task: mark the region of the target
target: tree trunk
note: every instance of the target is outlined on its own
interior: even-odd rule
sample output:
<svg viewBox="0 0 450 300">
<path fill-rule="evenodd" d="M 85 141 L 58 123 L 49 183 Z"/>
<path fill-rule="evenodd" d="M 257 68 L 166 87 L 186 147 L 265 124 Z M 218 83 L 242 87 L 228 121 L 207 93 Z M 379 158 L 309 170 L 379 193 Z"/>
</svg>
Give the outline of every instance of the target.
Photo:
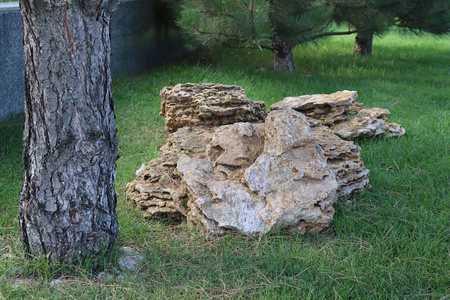
<svg viewBox="0 0 450 300">
<path fill-rule="evenodd" d="M 362 32 L 358 33 L 355 39 L 355 49 L 354 51 L 356 55 L 368 55 L 372 54 L 372 50 L 373 34 L 372 32 L 368 33 L 364 32 L 365 33 Z"/>
<path fill-rule="evenodd" d="M 274 68 L 275 70 L 279 70 L 293 72 L 295 71 L 292 52 L 292 47 L 286 44 L 275 44 L 277 45 L 272 45 L 273 58 L 274 58 L 273 62 Z"/>
<path fill-rule="evenodd" d="M 118 0 L 89 1 L 85 0 L 20 0 L 24 33 L 25 89 L 25 115 L 23 160 L 25 169 L 24 181 L 20 197 L 19 223 L 23 245 L 30 255 L 45 255 L 52 261 L 66 261 L 85 257 L 111 247 L 119 232 L 116 212 L 115 177 L 115 167 L 118 156 L 118 143 L 111 89 L 110 58 L 110 26 L 111 16 L 118 4 Z"/>
</svg>

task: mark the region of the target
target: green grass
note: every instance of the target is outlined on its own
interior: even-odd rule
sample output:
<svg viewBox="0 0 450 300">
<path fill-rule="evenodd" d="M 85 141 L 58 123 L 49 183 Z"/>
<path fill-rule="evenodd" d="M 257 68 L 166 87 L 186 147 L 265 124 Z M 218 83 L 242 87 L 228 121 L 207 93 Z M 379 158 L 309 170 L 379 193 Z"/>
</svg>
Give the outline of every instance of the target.
<svg viewBox="0 0 450 300">
<path fill-rule="evenodd" d="M 261 51 L 239 51 L 231 50 L 204 52 L 199 57 L 178 61 L 137 76 L 119 78 L 113 83 L 121 154 L 117 169 L 118 212 L 121 231 L 118 244 L 131 246 L 145 253 L 145 264 L 138 272 L 100 282 L 92 274 L 92 264 L 77 266 L 50 266 L 43 260 L 28 261 L 24 257 L 19 238 L 17 220 L 18 208 L 17 201 L 22 181 L 21 150 L 22 116 L 0 124 L 0 299 L 28 298 L 59 299 L 163 299 L 167 298 L 268 299 L 450 299 L 449 165 L 450 127 L 450 41 L 429 36 L 407 37 L 391 34 L 374 42 L 374 55 L 370 57 L 355 57 L 352 53 L 352 37 L 329 39 L 320 44 L 297 48 L 294 54 L 297 72 L 290 74 L 270 71 L 271 54 Z M 126 183 L 134 179 L 136 169 L 156 156 L 164 138 L 163 120 L 159 115 L 159 91 L 171 81 L 175 83 L 198 82 L 212 82 L 242 85 L 251 100 L 263 100 L 269 105 L 289 96 L 317 93 L 330 93 L 345 89 L 358 91 L 358 101 L 369 107 L 377 106 L 389 109 L 392 114 L 390 120 L 402 124 L 407 130 L 406 136 L 398 138 L 376 138 L 359 141 L 364 162 L 371 171 L 372 189 L 337 204 L 335 219 L 329 228 L 313 236 L 292 236 L 276 231 L 260 239 L 235 235 L 227 236 L 208 242 L 195 230 L 142 219 L 140 214 L 127 204 L 124 195 Z M 102 263 L 107 271 L 114 274 L 116 253 L 104 258 Z M 56 278 L 65 279 L 59 284 L 49 284 Z"/>
</svg>

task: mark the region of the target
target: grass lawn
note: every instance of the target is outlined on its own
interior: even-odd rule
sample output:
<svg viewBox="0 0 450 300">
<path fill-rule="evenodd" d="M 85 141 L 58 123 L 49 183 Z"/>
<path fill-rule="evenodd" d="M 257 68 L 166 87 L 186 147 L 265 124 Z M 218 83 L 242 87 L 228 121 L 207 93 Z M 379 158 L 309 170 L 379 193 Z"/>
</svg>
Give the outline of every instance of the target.
<svg viewBox="0 0 450 300">
<path fill-rule="evenodd" d="M 117 168 L 118 213 L 121 230 L 117 246 L 128 245 L 145 253 L 145 264 L 135 273 L 115 276 L 99 282 L 92 274 L 92 264 L 87 263 L 81 266 L 49 266 L 44 259 L 28 260 L 24 258 L 18 231 L 18 195 L 22 182 L 21 146 L 23 116 L 18 116 L 0 125 L 0 299 L 30 298 L 47 299 L 127 299 L 204 298 L 231 299 L 450 299 L 449 158 L 450 136 L 450 41 L 428 36 L 415 37 L 392 34 L 374 41 L 374 52 L 372 57 L 355 57 L 352 53 L 353 37 L 331 38 L 319 44 L 296 48 L 294 55 L 297 71 L 293 74 L 271 71 L 271 53 L 262 51 L 244 51 L 230 50 L 205 52 L 194 58 L 178 61 L 136 76 L 119 78 L 113 84 L 121 155 Z M 164 137 L 163 119 L 159 115 L 159 91 L 170 83 L 211 82 L 242 85 L 251 100 L 264 100 L 269 106 L 285 97 L 316 93 L 330 93 L 340 90 L 356 90 L 366 107 L 381 107 L 391 110 L 391 121 L 402 124 L 408 132 L 401 138 L 377 138 L 358 141 L 366 167 L 371 170 L 372 189 L 337 203 L 335 218 L 331 226 L 319 234 L 303 236 L 274 232 L 260 238 L 230 235 L 208 242 L 195 230 L 154 221 L 146 221 L 125 201 L 125 185 L 134 178 L 136 169 L 156 156 Z M 105 271 L 115 275 L 117 250 L 103 260 Z"/>
</svg>

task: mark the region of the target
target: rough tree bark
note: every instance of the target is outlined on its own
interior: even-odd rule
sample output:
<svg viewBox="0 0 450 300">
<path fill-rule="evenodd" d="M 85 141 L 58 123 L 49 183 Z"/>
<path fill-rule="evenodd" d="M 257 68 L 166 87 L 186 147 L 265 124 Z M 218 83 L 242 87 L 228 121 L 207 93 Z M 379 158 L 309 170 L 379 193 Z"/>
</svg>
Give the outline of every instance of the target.
<svg viewBox="0 0 450 300">
<path fill-rule="evenodd" d="M 271 47 L 273 54 L 273 66 L 275 70 L 279 70 L 293 72 L 295 71 L 292 52 L 292 46 L 285 44 L 272 44 Z"/>
<path fill-rule="evenodd" d="M 118 0 L 21 0 L 20 4 L 24 29 L 25 93 L 24 159 L 25 174 L 20 199 L 19 225 L 24 246 L 30 255 L 46 255 L 51 261 L 65 261 L 86 256 L 111 247 L 119 232 L 116 213 L 115 176 L 115 167 L 118 156 L 118 145 L 111 89 L 110 58 L 110 26 L 111 16 L 118 4 Z"/>
<path fill-rule="evenodd" d="M 372 54 L 372 50 L 373 34 L 372 32 L 369 33 L 365 32 L 361 32 L 356 35 L 355 40 L 355 47 L 354 51 L 356 55 L 368 55 Z"/>
</svg>

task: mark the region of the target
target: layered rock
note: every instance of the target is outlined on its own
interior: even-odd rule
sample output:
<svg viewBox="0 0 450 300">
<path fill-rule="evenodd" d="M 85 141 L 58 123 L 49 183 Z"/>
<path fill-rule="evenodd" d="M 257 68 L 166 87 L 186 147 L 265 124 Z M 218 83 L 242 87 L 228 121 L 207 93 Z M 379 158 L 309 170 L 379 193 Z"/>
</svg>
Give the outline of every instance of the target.
<svg viewBox="0 0 450 300">
<path fill-rule="evenodd" d="M 370 171 L 364 167 L 364 164 L 360 156 L 361 148 L 351 141 L 347 141 L 340 138 L 336 135 L 326 126 L 320 125 L 315 122 L 311 127 L 312 133 L 319 146 L 323 149 L 329 167 L 334 174 L 338 183 L 337 194 L 338 197 L 342 197 L 347 196 L 354 192 L 358 192 L 370 187 L 369 179 Z"/>
<path fill-rule="evenodd" d="M 316 232 L 327 226 L 334 216 L 333 204 L 337 199 L 369 187 L 369 171 L 365 168 L 360 156 L 361 149 L 352 142 L 341 139 L 336 134 L 349 138 L 364 136 L 368 134 L 388 134 L 389 128 L 398 134 L 404 132 L 401 126 L 390 126 L 382 116 L 389 112 L 382 109 L 365 110 L 362 104 L 355 103 L 356 92 L 343 91 L 330 95 L 318 95 L 306 96 L 299 102 L 300 97 L 290 98 L 272 106 L 272 111 L 267 117 L 262 103 L 248 100 L 240 87 L 214 84 L 187 84 L 163 89 L 161 113 L 166 117 L 166 128 L 172 132 L 161 149 L 161 155 L 146 165 L 136 179 L 128 184 L 127 197 L 143 211 L 145 216 L 152 216 L 187 219 L 189 224 L 198 224 L 208 236 L 214 236 L 232 230 L 251 235 L 263 234 L 276 227 L 303 232 Z M 344 123 L 353 124 L 351 128 L 344 130 Z M 362 122 L 366 115 L 369 119 L 366 123 Z M 370 132 L 372 126 L 377 129 Z M 357 124 L 364 124 L 360 129 Z"/>
<path fill-rule="evenodd" d="M 383 116 L 390 114 L 389 110 L 378 108 L 364 108 L 363 104 L 354 101 L 357 97 L 357 91 L 344 91 L 329 94 L 321 94 L 307 95 L 296 97 L 288 97 L 277 103 L 271 106 L 271 110 L 279 110 L 292 109 L 302 113 L 309 117 L 318 121 L 322 124 L 329 127 L 335 134 L 344 139 L 353 139 L 380 135 L 393 136 L 400 136 L 405 134 L 405 130 L 401 125 L 394 123 L 387 123 L 388 119 Z"/>
<path fill-rule="evenodd" d="M 173 132 L 182 127 L 192 127 L 198 125 L 219 126 L 217 125 L 232 124 L 238 122 L 262 122 L 266 116 L 265 103 L 261 101 L 252 101 L 247 98 L 244 91 L 240 86 L 216 84 L 211 83 L 193 84 L 188 83 L 186 84 L 179 84 L 172 87 L 164 87 L 160 93 L 161 101 L 161 108 L 160 115 L 164 116 L 165 120 L 165 126 L 168 131 Z"/>
<path fill-rule="evenodd" d="M 153 216 L 174 219 L 178 219 L 182 217 L 187 217 L 187 189 L 183 183 L 181 175 L 176 168 L 178 159 L 183 156 L 201 158 L 205 158 L 206 145 L 211 141 L 215 128 L 211 128 L 199 126 L 194 128 L 185 127 L 170 135 L 161 149 L 161 156 L 152 160 L 142 169 L 136 179 L 127 184 L 127 190 L 126 194 L 128 199 L 133 201 L 143 213 L 144 217 L 151 217 Z"/>
<path fill-rule="evenodd" d="M 271 112 L 263 125 L 258 126 L 250 123 L 238 123 L 221 127 L 216 132 L 208 148 L 220 144 L 220 154 L 204 159 L 181 157 L 178 161 L 177 168 L 182 174 L 189 191 L 191 214 L 210 235 L 222 234 L 226 229 L 233 229 L 244 234 L 253 235 L 263 234 L 275 227 L 297 229 L 304 233 L 308 231 L 315 232 L 325 227 L 331 222 L 334 212 L 332 205 L 336 200 L 337 183 L 332 171 L 328 168 L 326 158 L 310 132 L 308 123 L 303 115 L 292 110 Z M 265 145 L 252 151 L 245 151 L 254 145 Z M 219 142 L 225 140 L 229 143 Z"/>
<path fill-rule="evenodd" d="M 233 126 L 208 127 L 200 126 L 193 128 L 185 127 L 170 135 L 162 149 L 160 157 L 154 159 L 145 166 L 135 180 L 128 184 L 127 197 L 137 205 L 146 217 L 155 216 L 176 219 L 187 216 L 189 222 L 196 222 L 195 217 L 189 215 L 188 202 L 188 192 L 181 175 L 176 166 L 179 158 L 184 157 L 204 159 L 215 162 L 215 171 L 216 177 L 223 180 L 239 178 L 263 150 L 264 146 L 264 132 L 265 124 L 238 123 Z M 348 196 L 353 192 L 360 191 L 369 186 L 369 170 L 365 168 L 360 156 L 361 149 L 351 141 L 342 140 L 332 133 L 330 129 L 315 122 L 311 128 L 311 133 L 317 143 L 323 150 L 324 155 L 327 159 L 328 166 L 334 174 L 338 184 L 336 192 L 338 197 Z"/>
</svg>

